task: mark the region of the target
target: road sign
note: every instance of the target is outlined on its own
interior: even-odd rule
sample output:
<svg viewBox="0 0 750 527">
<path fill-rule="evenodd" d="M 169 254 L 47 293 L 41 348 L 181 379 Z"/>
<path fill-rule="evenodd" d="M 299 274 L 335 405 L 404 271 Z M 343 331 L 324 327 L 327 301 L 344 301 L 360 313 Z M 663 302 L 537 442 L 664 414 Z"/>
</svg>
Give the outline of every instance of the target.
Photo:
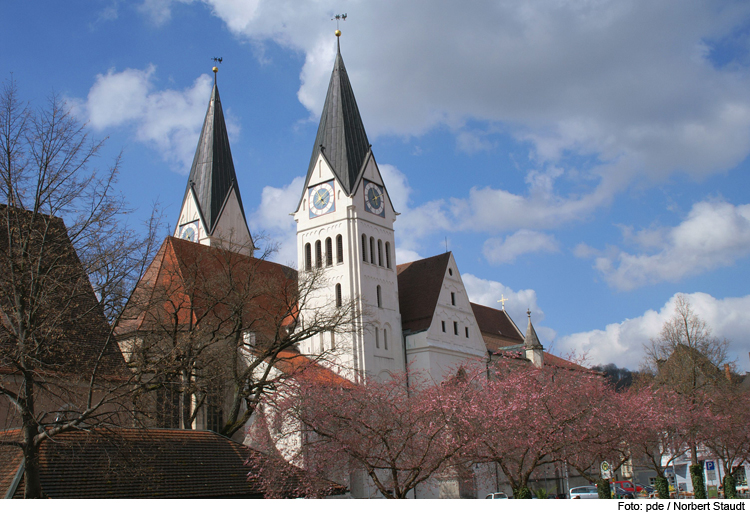
<svg viewBox="0 0 750 527">
<path fill-rule="evenodd" d="M 611 469 L 610 465 L 607 461 L 603 461 L 600 466 L 601 475 L 602 479 L 609 479 L 611 478 L 610 469 Z"/>
<path fill-rule="evenodd" d="M 714 471 L 715 469 L 715 462 L 713 461 L 706 461 L 705 463 L 705 467 L 707 471 Z"/>
</svg>

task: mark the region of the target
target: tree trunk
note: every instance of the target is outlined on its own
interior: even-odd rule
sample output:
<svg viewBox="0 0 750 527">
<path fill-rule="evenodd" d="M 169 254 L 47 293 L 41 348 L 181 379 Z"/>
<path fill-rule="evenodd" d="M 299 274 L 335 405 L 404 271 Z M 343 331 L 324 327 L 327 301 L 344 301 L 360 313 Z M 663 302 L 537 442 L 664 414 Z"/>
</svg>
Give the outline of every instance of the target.
<svg viewBox="0 0 750 527">
<path fill-rule="evenodd" d="M 596 482 L 597 491 L 598 493 L 599 499 L 611 499 L 612 495 L 610 485 L 608 480 L 604 479 L 598 479 Z"/>
<path fill-rule="evenodd" d="M 24 478 L 25 482 L 24 495 L 24 499 L 37 499 L 43 497 L 42 492 L 40 476 L 39 457 L 39 449 L 32 440 L 26 443 L 24 449 Z"/>
<path fill-rule="evenodd" d="M 669 499 L 670 495 L 669 490 L 669 483 L 667 478 L 663 476 L 657 476 L 655 483 L 655 485 L 658 495 L 659 499 Z"/>
<path fill-rule="evenodd" d="M 728 499 L 735 499 L 737 496 L 735 485 L 735 479 L 731 472 L 727 472 L 723 479 L 724 493 L 724 497 Z"/>
<path fill-rule="evenodd" d="M 703 472 L 703 467 L 699 464 L 694 464 L 690 466 L 690 471 L 694 494 L 694 499 L 706 499 L 706 491 Z"/>
</svg>

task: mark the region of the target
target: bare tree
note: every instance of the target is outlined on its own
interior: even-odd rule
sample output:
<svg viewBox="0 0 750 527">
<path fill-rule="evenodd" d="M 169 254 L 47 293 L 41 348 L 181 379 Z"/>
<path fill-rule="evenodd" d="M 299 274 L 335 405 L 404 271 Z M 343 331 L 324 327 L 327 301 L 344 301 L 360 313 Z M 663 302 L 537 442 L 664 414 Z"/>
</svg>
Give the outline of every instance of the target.
<svg viewBox="0 0 750 527">
<path fill-rule="evenodd" d="M 264 394 L 273 391 L 280 382 L 298 373 L 301 367 L 315 363 L 332 364 L 340 346 L 358 326 L 355 302 L 341 302 L 311 310 L 305 308 L 327 288 L 320 269 L 299 273 L 291 268 L 270 262 L 266 253 L 257 258 L 218 247 L 212 247 L 174 238 L 167 238 L 134 294 L 116 331 L 131 368 L 137 373 L 141 389 L 139 410 L 146 419 L 144 425 L 190 428 L 197 424 L 229 437 L 241 430 L 252 416 Z M 301 343 L 314 337 L 316 349 L 302 357 L 298 351 Z"/>
<path fill-rule="evenodd" d="M 119 221 L 128 211 L 114 187 L 119 169 L 119 158 L 104 172 L 97 171 L 95 162 L 104 142 L 90 140 L 83 125 L 72 116 L 63 102 L 53 95 L 42 109 L 35 110 L 20 100 L 14 80 L 8 82 L 0 95 L 0 203 L 0 277 L 0 394 L 6 426 L 20 426 L 19 433 L 10 441 L 24 451 L 26 497 L 41 497 L 38 454 L 40 442 L 68 430 L 96 423 L 117 421 L 120 409 L 127 403 L 128 370 L 112 337 L 109 322 L 116 320 L 130 286 L 134 285 L 153 246 L 153 228 L 141 239 Z"/>
<path fill-rule="evenodd" d="M 694 408 L 704 406 L 710 393 L 727 382 L 724 369 L 734 369 L 734 364 L 729 361 L 727 352 L 729 341 L 713 336 L 709 325 L 696 314 L 688 298 L 681 294 L 676 297 L 675 313 L 663 326 L 659 337 L 651 340 L 645 347 L 646 356 L 642 371 L 653 378 L 657 385 L 664 386 L 683 396 L 689 405 Z M 698 445 L 697 436 L 699 423 L 695 422 L 688 441 L 692 462 L 691 473 L 698 474 L 703 472 L 693 468 L 698 466 Z M 696 498 L 702 494 L 702 478 L 695 477 Z"/>
</svg>

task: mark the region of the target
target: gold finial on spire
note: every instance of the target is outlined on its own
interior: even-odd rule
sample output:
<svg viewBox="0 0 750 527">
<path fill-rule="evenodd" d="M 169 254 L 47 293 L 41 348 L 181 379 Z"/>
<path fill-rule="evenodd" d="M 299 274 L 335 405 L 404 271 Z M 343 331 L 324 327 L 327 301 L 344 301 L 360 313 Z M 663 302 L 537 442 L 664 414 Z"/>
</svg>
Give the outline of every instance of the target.
<svg viewBox="0 0 750 527">
<path fill-rule="evenodd" d="M 218 68 L 217 64 L 221 64 L 223 59 L 221 58 L 223 57 L 213 57 L 212 61 L 213 60 L 215 64 L 212 70 L 214 74 L 215 80 L 215 84 L 218 70 Z"/>
<path fill-rule="evenodd" d="M 336 20 L 337 24 L 337 28 L 335 32 L 335 37 L 336 35 L 337 39 L 341 36 L 341 32 L 339 28 L 339 21 L 345 21 L 347 17 L 346 13 L 342 14 L 337 14 L 330 20 Z"/>
</svg>

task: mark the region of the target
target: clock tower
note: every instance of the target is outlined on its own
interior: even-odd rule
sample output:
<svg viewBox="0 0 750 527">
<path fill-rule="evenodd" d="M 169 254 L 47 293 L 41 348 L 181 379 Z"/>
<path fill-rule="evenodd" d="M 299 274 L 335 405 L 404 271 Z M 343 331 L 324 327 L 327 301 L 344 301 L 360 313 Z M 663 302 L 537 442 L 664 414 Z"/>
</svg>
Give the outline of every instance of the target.
<svg viewBox="0 0 750 527">
<path fill-rule="evenodd" d="M 214 67 L 215 80 L 200 137 L 194 158 L 174 236 L 206 245 L 218 245 L 230 250 L 252 255 L 254 250 L 253 242 L 247 224 L 237 181 L 218 89 L 216 79 L 218 68 Z"/>
<path fill-rule="evenodd" d="M 303 323 L 306 317 L 304 312 L 353 302 L 362 320 L 344 336 L 325 335 L 311 339 L 302 345 L 302 353 L 318 353 L 322 350 L 333 349 L 336 361 L 343 374 L 354 380 L 405 370 L 395 255 L 394 223 L 396 215 L 367 138 L 338 44 L 337 54 L 300 201 L 294 215 L 297 227 L 298 264 L 301 277 L 307 272 L 319 272 L 323 279 L 313 299 L 303 306 Z"/>
</svg>

